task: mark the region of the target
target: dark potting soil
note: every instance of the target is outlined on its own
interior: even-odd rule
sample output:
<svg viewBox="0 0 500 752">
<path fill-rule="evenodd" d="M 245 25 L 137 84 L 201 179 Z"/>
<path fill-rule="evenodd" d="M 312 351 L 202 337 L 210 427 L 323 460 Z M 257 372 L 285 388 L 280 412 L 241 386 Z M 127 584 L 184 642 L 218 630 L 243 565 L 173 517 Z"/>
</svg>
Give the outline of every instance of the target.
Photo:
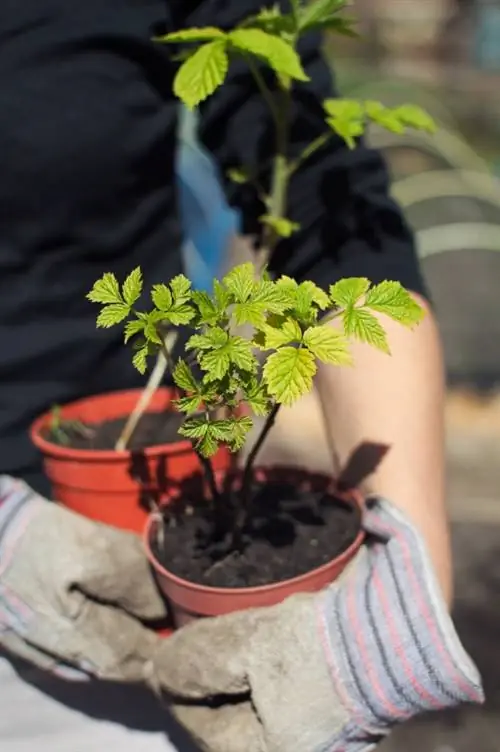
<svg viewBox="0 0 500 752">
<path fill-rule="evenodd" d="M 172 573 L 190 581 L 212 587 L 237 588 L 260 586 L 282 581 L 308 572 L 328 562 L 345 551 L 354 541 L 360 529 L 360 512 L 355 508 L 332 495 L 298 490 L 289 484 L 273 483 L 255 487 L 252 517 L 243 536 L 243 547 L 241 553 L 229 553 L 230 535 L 215 532 L 213 520 L 206 503 L 193 505 L 185 502 L 167 510 L 162 534 L 153 544 L 153 551 L 160 562 Z"/>
<path fill-rule="evenodd" d="M 124 427 L 129 416 L 94 424 L 84 424 L 61 421 L 60 430 L 55 430 L 50 427 L 46 429 L 44 436 L 46 440 L 58 445 L 76 449 L 99 450 L 112 450 Z M 172 411 L 164 411 L 147 413 L 143 415 L 128 445 L 128 449 L 136 451 L 163 444 L 169 444 L 181 440 L 178 431 L 184 418 L 182 414 Z"/>
</svg>

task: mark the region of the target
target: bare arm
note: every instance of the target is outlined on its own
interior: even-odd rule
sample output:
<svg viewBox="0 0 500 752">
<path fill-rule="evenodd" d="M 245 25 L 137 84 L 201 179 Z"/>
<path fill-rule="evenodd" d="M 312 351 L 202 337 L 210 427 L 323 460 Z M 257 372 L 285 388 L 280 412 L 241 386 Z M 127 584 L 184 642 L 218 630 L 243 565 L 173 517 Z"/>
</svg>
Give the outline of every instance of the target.
<svg viewBox="0 0 500 752">
<path fill-rule="evenodd" d="M 442 357 L 439 337 L 433 315 L 429 312 L 422 324 L 413 331 L 408 331 L 399 325 L 384 319 L 392 353 L 390 357 L 362 344 L 354 345 L 355 364 L 353 368 L 319 367 L 317 387 L 325 416 L 331 447 L 340 468 L 350 467 L 355 480 L 366 474 L 366 469 L 355 464 L 370 466 L 375 447 L 380 447 L 381 460 L 373 473 L 362 479 L 361 487 L 364 492 L 378 494 L 389 498 L 409 516 L 425 538 L 447 602 L 451 603 L 452 593 L 451 557 L 444 487 L 444 435 L 443 418 L 444 386 Z M 360 463 L 353 462 L 354 455 Z"/>
</svg>

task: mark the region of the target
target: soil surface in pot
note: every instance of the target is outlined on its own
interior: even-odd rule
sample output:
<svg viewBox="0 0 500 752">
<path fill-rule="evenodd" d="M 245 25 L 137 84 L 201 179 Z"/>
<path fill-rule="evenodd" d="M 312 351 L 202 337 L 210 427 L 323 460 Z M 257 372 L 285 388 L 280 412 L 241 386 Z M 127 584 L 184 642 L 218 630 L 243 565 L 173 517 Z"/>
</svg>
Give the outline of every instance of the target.
<svg viewBox="0 0 500 752">
<path fill-rule="evenodd" d="M 61 420 L 59 428 L 48 427 L 45 431 L 43 437 L 52 443 L 70 448 L 86 450 L 113 450 L 128 418 L 124 417 L 93 424 L 89 423 L 84 424 L 75 422 Z M 172 411 L 163 411 L 147 413 L 142 417 L 127 448 L 133 451 L 141 450 L 150 447 L 178 442 L 185 439 L 177 433 L 184 418 L 182 414 Z"/>
<path fill-rule="evenodd" d="M 241 553 L 229 553 L 230 535 L 220 529 L 217 533 L 207 502 L 195 503 L 180 502 L 170 507 L 157 540 L 152 542 L 153 553 L 164 567 L 181 578 L 207 586 L 227 588 L 240 588 L 266 585 L 286 580 L 306 573 L 330 561 L 345 552 L 359 534 L 361 521 L 359 509 L 329 494 L 301 490 L 291 484 L 273 482 L 255 486 L 252 517 L 243 535 L 243 548 Z M 232 516 L 230 507 L 234 507 L 234 497 L 227 504 L 224 528 Z"/>
</svg>

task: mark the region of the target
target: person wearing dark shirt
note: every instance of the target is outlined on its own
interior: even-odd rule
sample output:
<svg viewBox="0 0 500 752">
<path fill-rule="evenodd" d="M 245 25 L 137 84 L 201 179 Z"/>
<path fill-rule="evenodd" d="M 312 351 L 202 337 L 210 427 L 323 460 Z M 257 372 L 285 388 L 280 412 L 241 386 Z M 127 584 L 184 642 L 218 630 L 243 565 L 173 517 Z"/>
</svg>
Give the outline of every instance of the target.
<svg viewBox="0 0 500 752">
<path fill-rule="evenodd" d="M 335 138 L 302 170 L 292 184 L 288 212 L 302 230 L 281 244 L 271 263 L 272 271 L 327 286 L 345 276 L 366 276 L 373 282 L 398 279 L 426 307 L 428 315 L 414 333 L 385 322 L 392 353 L 390 359 L 360 344 L 354 348 L 355 365 L 351 370 L 320 366 L 316 382 L 332 448 L 341 467 L 364 442 L 388 447 L 387 455 L 361 488 L 371 502 L 365 525 L 371 533 L 355 567 L 334 589 L 258 613 L 241 614 L 193 625 L 162 644 L 139 621 L 164 614 L 140 548 L 133 537 L 86 521 L 48 502 L 28 487 L 44 490 L 39 458 L 26 433 L 33 418 L 52 405 L 99 392 L 142 385 L 118 332 L 95 329 L 95 312 L 84 296 L 104 270 L 121 277 L 140 264 L 147 286 L 181 272 L 180 237 L 173 176 L 178 105 L 171 92 L 175 67 L 166 48 L 151 41 L 155 32 L 215 24 L 227 28 L 261 6 L 256 0 L 91 0 L 76 5 L 58 0 L 3 0 L 0 9 L 0 152 L 3 156 L 0 189 L 0 473 L 0 645 L 44 668 L 65 673 L 77 669 L 104 678 L 148 681 L 189 699 L 251 692 L 251 701 L 218 709 L 177 709 L 178 715 L 207 749 L 230 752 L 270 750 L 367 750 L 396 723 L 425 709 L 481 700 L 480 679 L 460 646 L 447 611 L 453 593 L 443 479 L 443 370 L 439 340 L 408 226 L 389 195 L 388 178 L 381 156 L 362 143 L 353 152 Z M 224 175 L 228 167 L 265 161 L 272 146 L 269 115 L 243 63 L 233 67 L 227 84 L 200 110 L 200 135 Z M 323 131 L 322 101 L 335 91 L 330 72 L 320 53 L 320 39 L 312 33 L 300 49 L 311 83 L 297 88 L 290 149 L 294 155 Z M 242 212 L 246 232 L 252 232 L 261 208 L 244 186 L 228 186 L 229 201 Z M 350 631 L 347 592 L 359 600 L 358 654 L 346 653 L 338 638 L 344 628 Z M 392 627 L 394 648 L 389 659 L 376 639 Z M 371 610 L 363 595 L 377 588 L 386 600 Z M 368 661 L 378 676 L 365 686 L 361 680 L 363 661 Z M 308 693 L 309 704 L 299 703 L 295 690 L 302 685 Z"/>
</svg>

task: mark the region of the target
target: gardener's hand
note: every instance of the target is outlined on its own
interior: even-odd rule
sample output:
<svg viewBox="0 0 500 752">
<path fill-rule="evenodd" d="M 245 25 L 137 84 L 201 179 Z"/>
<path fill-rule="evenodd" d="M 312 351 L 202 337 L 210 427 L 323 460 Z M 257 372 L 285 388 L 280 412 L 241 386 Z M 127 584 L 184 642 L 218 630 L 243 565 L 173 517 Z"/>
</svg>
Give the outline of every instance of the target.
<svg viewBox="0 0 500 752">
<path fill-rule="evenodd" d="M 154 664 L 157 681 L 170 696 L 174 712 L 206 751 L 222 752 L 364 752 L 372 749 L 397 724 L 425 710 L 441 709 L 465 702 L 482 703 L 483 694 L 478 671 L 461 646 L 439 590 L 423 541 L 404 517 L 385 501 L 369 500 L 365 518 L 368 541 L 341 579 L 321 594 L 294 597 L 273 608 L 248 611 L 213 620 L 205 619 L 184 628 L 162 644 Z M 205 702 L 205 707 L 190 706 L 185 700 Z M 218 709 L 210 702 L 215 698 L 223 703 Z"/>
<path fill-rule="evenodd" d="M 156 620 L 166 616 L 164 604 L 157 591 L 137 537 L 90 521 L 40 497 L 24 483 L 5 476 L 0 476 L 0 646 L 42 668 L 73 679 L 91 675 L 111 680 L 140 681 L 146 664 L 160 640 L 151 630 L 146 629 L 139 620 Z"/>
</svg>

